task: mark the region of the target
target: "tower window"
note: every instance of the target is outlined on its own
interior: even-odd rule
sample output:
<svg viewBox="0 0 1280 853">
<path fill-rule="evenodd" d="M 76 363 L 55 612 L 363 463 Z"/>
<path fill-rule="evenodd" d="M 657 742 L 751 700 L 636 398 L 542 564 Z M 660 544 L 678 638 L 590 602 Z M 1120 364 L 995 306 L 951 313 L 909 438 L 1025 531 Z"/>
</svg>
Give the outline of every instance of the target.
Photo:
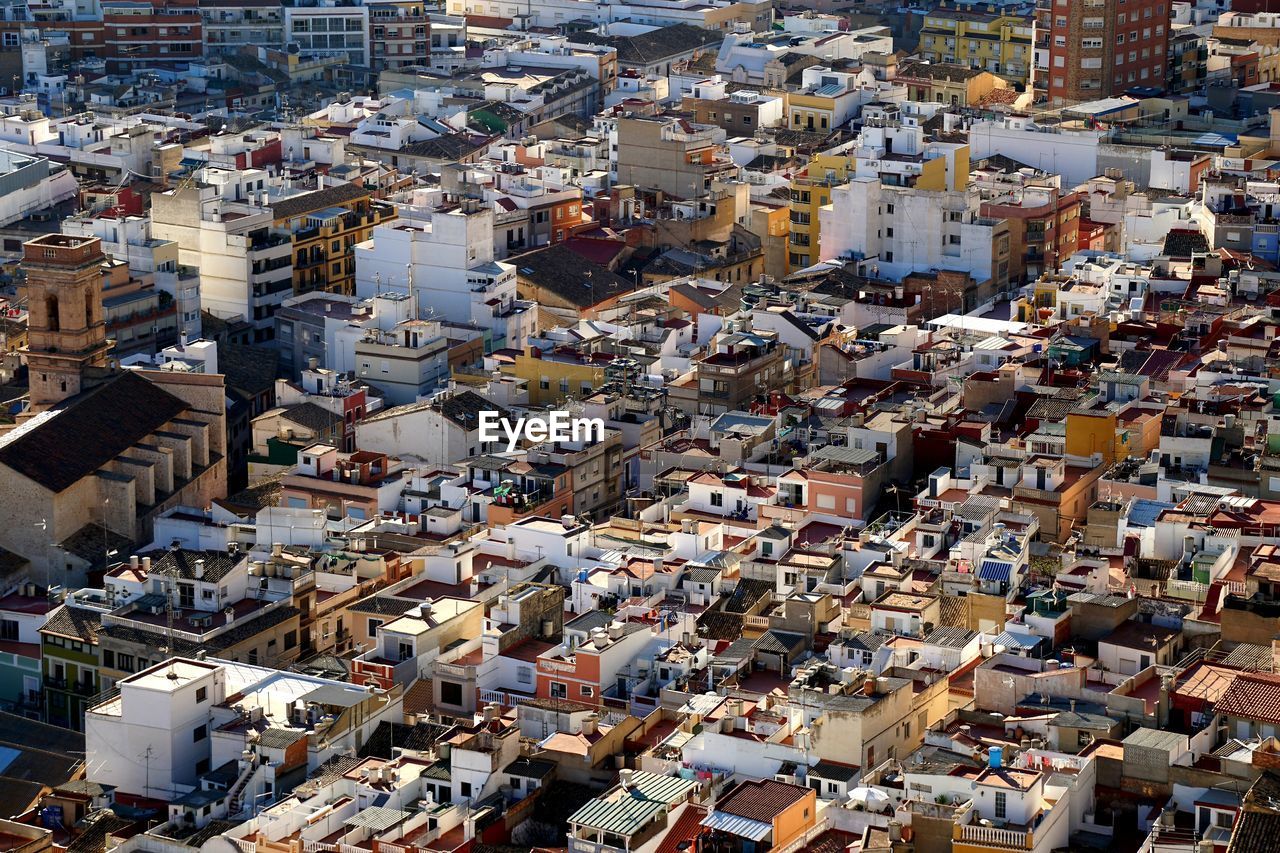
<svg viewBox="0 0 1280 853">
<path fill-rule="evenodd" d="M 46 314 L 47 318 L 46 325 L 48 331 L 55 332 L 60 331 L 60 324 L 58 300 L 56 296 L 51 296 L 46 299 Z"/>
<path fill-rule="evenodd" d="M 87 327 L 93 324 L 93 293 L 92 289 L 85 290 L 85 326 Z"/>
</svg>

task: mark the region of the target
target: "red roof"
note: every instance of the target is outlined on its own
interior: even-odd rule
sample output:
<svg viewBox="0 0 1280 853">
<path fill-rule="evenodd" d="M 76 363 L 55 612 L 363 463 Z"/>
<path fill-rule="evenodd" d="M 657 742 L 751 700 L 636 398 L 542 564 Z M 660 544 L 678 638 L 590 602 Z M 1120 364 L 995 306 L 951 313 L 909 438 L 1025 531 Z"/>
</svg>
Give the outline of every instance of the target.
<svg viewBox="0 0 1280 853">
<path fill-rule="evenodd" d="M 1243 673 L 1238 675 L 1216 703 L 1215 710 L 1224 716 L 1240 718 L 1280 725 L 1280 677 L 1269 675 Z"/>
<path fill-rule="evenodd" d="M 770 823 L 785 810 L 808 795 L 811 789 L 769 779 L 765 780 L 747 780 L 742 782 L 715 805 L 715 811 L 761 822 Z"/>
</svg>

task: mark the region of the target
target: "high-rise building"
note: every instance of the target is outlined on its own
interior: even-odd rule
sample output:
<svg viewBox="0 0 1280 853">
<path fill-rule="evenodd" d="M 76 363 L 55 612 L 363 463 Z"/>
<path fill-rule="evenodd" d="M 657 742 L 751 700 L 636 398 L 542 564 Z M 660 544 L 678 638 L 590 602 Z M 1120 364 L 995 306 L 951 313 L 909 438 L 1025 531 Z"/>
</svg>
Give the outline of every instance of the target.
<svg viewBox="0 0 1280 853">
<path fill-rule="evenodd" d="M 51 234 L 27 242 L 24 246 L 24 268 L 27 272 L 26 291 L 29 307 L 28 344 L 25 353 L 30 375 L 30 413 L 38 413 L 80 393 L 86 386 L 86 378 L 95 371 L 105 374 L 111 342 L 107 340 L 102 301 L 104 256 L 99 238 Z"/>
<path fill-rule="evenodd" d="M 1058 105 L 1072 102 L 1089 101 L 1120 94 L 1131 88 L 1143 87 L 1161 90 L 1165 89 L 1168 37 L 1170 18 L 1170 0 L 1041 0 L 1038 13 L 1042 30 L 1047 31 L 1047 93 L 1051 103 Z"/>
</svg>

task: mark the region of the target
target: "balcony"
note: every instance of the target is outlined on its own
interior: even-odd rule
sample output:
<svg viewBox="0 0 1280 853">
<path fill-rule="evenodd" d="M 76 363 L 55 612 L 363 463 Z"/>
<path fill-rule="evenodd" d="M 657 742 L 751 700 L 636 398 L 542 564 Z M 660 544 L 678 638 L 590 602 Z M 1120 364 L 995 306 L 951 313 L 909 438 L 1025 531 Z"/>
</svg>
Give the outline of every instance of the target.
<svg viewBox="0 0 1280 853">
<path fill-rule="evenodd" d="M 953 840 L 961 843 L 1017 850 L 1033 850 L 1033 833 L 1023 830 L 997 828 L 999 827 L 971 824 L 954 827 Z"/>
</svg>

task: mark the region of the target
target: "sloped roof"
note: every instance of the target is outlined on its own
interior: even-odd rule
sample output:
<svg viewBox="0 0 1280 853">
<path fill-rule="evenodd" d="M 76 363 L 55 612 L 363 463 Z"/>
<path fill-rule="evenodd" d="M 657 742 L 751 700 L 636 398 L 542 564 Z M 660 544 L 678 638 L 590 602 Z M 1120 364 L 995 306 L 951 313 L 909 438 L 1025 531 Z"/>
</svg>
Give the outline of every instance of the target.
<svg viewBox="0 0 1280 853">
<path fill-rule="evenodd" d="M 1215 710 L 1224 716 L 1241 718 L 1280 725 L 1280 677 L 1268 675 L 1248 673 L 1240 673 L 1217 702 Z"/>
<path fill-rule="evenodd" d="M 66 407 L 42 413 L 0 438 L 0 463 L 55 493 L 61 492 L 98 470 L 125 451 L 189 409 L 185 402 L 132 371 L 127 371 L 72 401 Z"/>
</svg>

